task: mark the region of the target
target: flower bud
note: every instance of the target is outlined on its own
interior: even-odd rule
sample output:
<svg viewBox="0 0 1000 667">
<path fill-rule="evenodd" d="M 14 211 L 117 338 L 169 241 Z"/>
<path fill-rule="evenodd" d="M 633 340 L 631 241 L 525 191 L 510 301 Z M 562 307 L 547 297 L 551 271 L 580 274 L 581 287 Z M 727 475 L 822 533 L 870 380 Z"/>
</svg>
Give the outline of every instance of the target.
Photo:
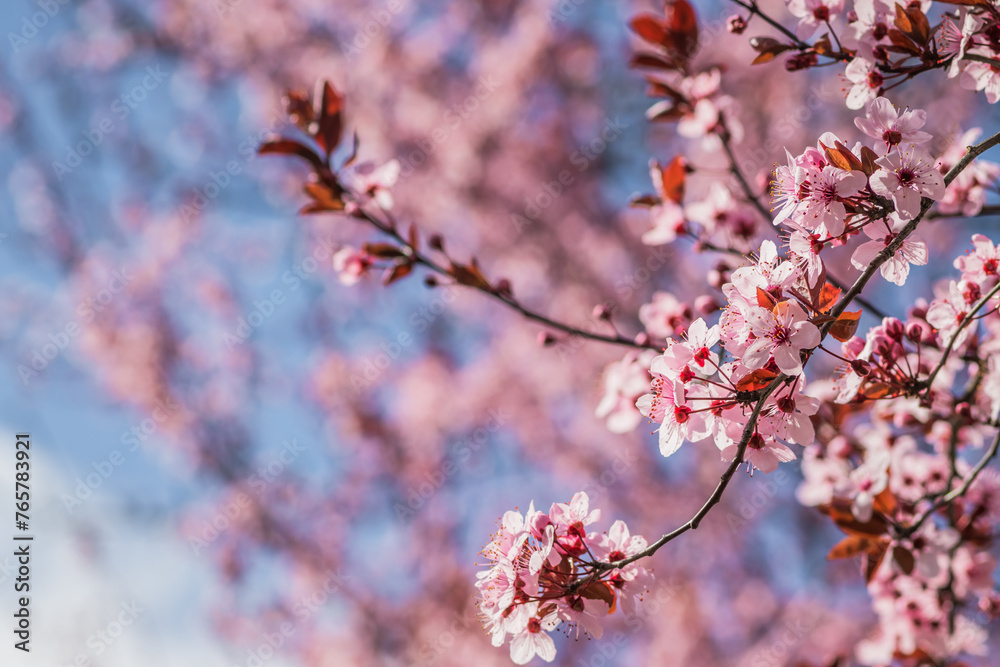
<svg viewBox="0 0 1000 667">
<path fill-rule="evenodd" d="M 871 372 L 871 366 L 869 362 L 861 359 L 854 359 L 850 364 L 853 371 L 855 373 L 861 377 L 867 377 Z"/>
<path fill-rule="evenodd" d="M 733 15 L 728 18 L 727 23 L 727 29 L 730 33 L 738 35 L 742 34 L 747 29 L 747 23 L 745 19 L 739 15 Z"/>
<path fill-rule="evenodd" d="M 905 333 L 905 328 L 901 321 L 893 317 L 886 317 L 883 322 L 883 329 L 889 338 L 896 342 L 901 342 Z"/>
<path fill-rule="evenodd" d="M 925 327 L 918 322 L 911 322 L 906 327 L 906 336 L 912 343 L 920 343 L 925 335 Z"/>
</svg>

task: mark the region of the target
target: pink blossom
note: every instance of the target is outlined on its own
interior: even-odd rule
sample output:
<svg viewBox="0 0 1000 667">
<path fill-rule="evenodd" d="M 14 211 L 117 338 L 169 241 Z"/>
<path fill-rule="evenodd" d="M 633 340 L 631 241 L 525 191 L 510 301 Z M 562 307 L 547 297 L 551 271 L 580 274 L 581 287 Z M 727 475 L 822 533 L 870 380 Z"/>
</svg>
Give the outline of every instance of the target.
<svg viewBox="0 0 1000 667">
<path fill-rule="evenodd" d="M 684 402 L 685 390 L 681 382 L 660 376 L 654 379 L 653 384 L 654 392 L 640 397 L 636 404 L 642 414 L 651 420 L 661 424 L 658 429 L 660 454 L 668 457 L 678 450 L 685 438 L 686 426 L 691 410 Z"/>
<path fill-rule="evenodd" d="M 652 349 L 641 352 L 631 351 L 622 359 L 609 365 L 604 372 L 604 394 L 595 411 L 595 416 L 601 419 L 607 419 L 607 429 L 614 433 L 627 433 L 635 429 L 641 421 L 642 416 L 635 406 L 636 399 L 648 390 L 650 381 L 649 366 L 656 354 Z"/>
<path fill-rule="evenodd" d="M 640 307 L 639 312 L 639 318 L 650 335 L 661 339 L 670 338 L 676 335 L 683 335 L 692 318 L 692 311 L 689 304 L 679 301 L 671 292 L 655 292 L 651 302 Z"/>
<path fill-rule="evenodd" d="M 806 180 L 807 192 L 798 211 L 797 220 L 802 226 L 810 230 L 823 229 L 830 236 L 839 236 L 843 233 L 846 216 L 846 210 L 842 200 L 858 193 L 867 183 L 867 177 L 861 171 L 845 171 L 828 165 L 820 171 L 810 174 Z"/>
<path fill-rule="evenodd" d="M 350 246 L 345 246 L 333 255 L 333 267 L 339 274 L 340 282 L 346 285 L 352 285 L 357 283 L 359 279 L 367 275 L 373 263 L 371 256 Z"/>
<path fill-rule="evenodd" d="M 786 0 L 789 11 L 795 16 L 800 19 L 796 29 L 796 36 L 803 41 L 813 35 L 817 28 L 835 20 L 838 14 L 843 11 L 843 0 Z"/>
<path fill-rule="evenodd" d="M 382 210 L 390 210 L 393 206 L 393 200 L 390 189 L 397 183 L 401 169 L 399 162 L 395 160 L 391 160 L 377 167 L 373 162 L 365 162 L 347 168 L 340 175 L 345 185 L 361 197 L 360 203 L 371 200 Z"/>
<path fill-rule="evenodd" d="M 862 230 L 871 239 L 857 248 L 851 258 L 852 265 L 861 270 L 867 269 L 881 251 L 893 242 L 899 232 L 907 224 L 894 213 L 889 218 L 867 224 Z M 880 273 L 886 280 L 900 286 L 905 283 L 911 264 L 921 266 L 927 264 L 928 258 L 926 243 L 915 239 L 911 234 L 902 243 L 889 259 L 880 266 Z"/>
<path fill-rule="evenodd" d="M 857 56 L 845 67 L 845 76 L 853 85 L 847 96 L 847 108 L 854 110 L 860 110 L 876 98 L 884 82 L 884 78 L 875 66 L 873 61 L 861 56 Z"/>
<path fill-rule="evenodd" d="M 888 149 L 901 144 L 918 144 L 927 142 L 933 137 L 929 134 L 919 130 L 926 122 L 926 110 L 912 110 L 899 114 L 890 101 L 883 97 L 878 97 L 866 105 L 866 118 L 856 118 L 854 122 L 856 126 L 869 136 L 882 141 Z"/>
<path fill-rule="evenodd" d="M 993 283 L 997 280 L 1000 267 L 1000 249 L 987 237 L 981 234 L 975 234 L 972 238 L 974 249 L 973 254 L 957 257 L 953 265 L 962 272 L 962 279 L 982 285 Z"/>
<path fill-rule="evenodd" d="M 800 305 L 792 301 L 783 301 L 778 303 L 771 309 L 756 307 L 751 308 L 748 313 L 748 321 L 756 340 L 747 348 L 742 361 L 751 369 L 762 368 L 772 356 L 782 373 L 790 375 L 798 375 L 802 373 L 802 363 L 799 352 L 818 346 L 820 342 L 820 333 L 817 327 L 808 320 L 808 314 Z"/>
<path fill-rule="evenodd" d="M 934 161 L 926 151 L 911 145 L 906 149 L 891 153 L 876 160 L 876 164 L 881 168 L 870 177 L 871 188 L 877 194 L 891 198 L 899 215 L 907 220 L 915 218 L 921 210 L 921 195 L 935 200 L 941 198 L 945 192 L 945 186 L 940 173 L 933 167 Z"/>
<path fill-rule="evenodd" d="M 760 433 L 755 433 L 748 442 L 744 455 L 744 461 L 748 461 L 757 469 L 765 473 L 770 473 L 777 469 L 779 463 L 793 461 L 796 457 L 793 451 L 786 446 L 776 441 L 766 439 Z M 724 460 L 732 461 L 738 451 L 738 444 L 733 444 L 722 449 L 721 455 Z"/>
</svg>

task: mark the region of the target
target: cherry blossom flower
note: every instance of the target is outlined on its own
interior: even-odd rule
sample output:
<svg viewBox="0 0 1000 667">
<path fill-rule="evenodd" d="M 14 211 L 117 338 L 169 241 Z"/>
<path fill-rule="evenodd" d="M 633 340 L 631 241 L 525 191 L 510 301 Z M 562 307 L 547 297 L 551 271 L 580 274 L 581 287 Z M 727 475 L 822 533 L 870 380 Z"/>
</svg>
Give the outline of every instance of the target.
<svg viewBox="0 0 1000 667">
<path fill-rule="evenodd" d="M 672 293 L 659 291 L 653 294 L 652 301 L 640 307 L 639 312 L 639 318 L 648 333 L 657 338 L 670 338 L 676 335 L 683 335 L 692 318 L 692 311 L 689 304 L 679 301 Z"/>
<path fill-rule="evenodd" d="M 859 129 L 867 135 L 883 142 L 887 148 L 892 148 L 901 144 L 918 144 L 928 142 L 933 136 L 918 129 L 926 124 L 926 110 L 911 110 L 899 114 L 890 101 L 883 97 L 878 97 L 866 105 L 866 118 L 856 118 L 854 122 Z"/>
<path fill-rule="evenodd" d="M 853 196 L 865 187 L 868 180 L 864 173 L 857 171 L 845 171 L 828 165 L 820 171 L 810 175 L 806 182 L 808 186 L 807 193 L 798 212 L 797 220 L 804 227 L 811 230 L 822 229 L 830 236 L 840 236 L 844 230 L 846 211 L 842 199 Z"/>
<path fill-rule="evenodd" d="M 823 268 L 823 263 L 819 255 L 823 247 L 819 234 L 813 233 L 795 223 L 790 223 L 791 232 L 788 241 L 790 260 L 811 287 L 813 286 L 822 274 Z"/>
<path fill-rule="evenodd" d="M 820 333 L 818 328 L 808 320 L 808 314 L 800 305 L 792 301 L 783 301 L 778 303 L 771 309 L 758 307 L 749 309 L 748 318 L 752 332 L 757 338 L 747 349 L 743 357 L 743 362 L 751 369 L 762 368 L 772 356 L 779 369 L 787 375 L 798 375 L 802 373 L 802 363 L 799 352 L 818 346 L 820 342 Z"/>
<path fill-rule="evenodd" d="M 638 399 L 636 404 L 642 414 L 651 420 L 661 424 L 657 431 L 659 435 L 659 450 L 664 457 L 672 455 L 684 442 L 686 431 L 685 425 L 688 421 L 691 410 L 685 403 L 685 389 L 680 381 L 668 379 L 658 375 L 653 382 L 654 393 L 646 394 Z M 656 374 L 655 361 L 651 370 Z"/>
<path fill-rule="evenodd" d="M 836 491 L 837 495 L 852 498 L 851 510 L 854 516 L 861 522 L 866 522 L 872 517 L 874 498 L 886 488 L 889 480 L 888 471 L 891 458 L 889 451 L 881 447 L 866 449 L 864 462 L 851 472 L 848 478 Z"/>
<path fill-rule="evenodd" d="M 383 210 L 390 210 L 393 206 L 393 200 L 391 190 L 398 180 L 401 170 L 398 160 L 391 160 L 377 167 L 373 162 L 364 162 L 347 168 L 341 173 L 341 177 L 346 186 L 362 197 L 359 203 L 372 201 Z"/>
<path fill-rule="evenodd" d="M 945 186 L 940 173 L 933 167 L 934 161 L 926 151 L 912 145 L 906 149 L 888 154 L 875 161 L 880 168 L 870 178 L 871 189 L 877 194 L 891 198 L 898 214 L 907 220 L 913 219 L 919 214 L 921 207 L 921 195 L 936 200 L 944 196 Z"/>
<path fill-rule="evenodd" d="M 606 421 L 607 428 L 614 433 L 629 433 L 641 423 L 642 416 L 635 406 L 636 400 L 648 390 L 650 380 L 649 367 L 656 354 L 652 349 L 641 352 L 631 351 L 622 359 L 609 365 L 604 372 L 604 394 L 595 411 L 595 416 Z"/>
<path fill-rule="evenodd" d="M 650 208 L 650 215 L 652 219 L 653 228 L 645 232 L 641 238 L 643 244 L 652 246 L 663 245 L 673 242 L 684 231 L 686 224 L 683 208 L 672 201 L 666 200 Z"/>
<path fill-rule="evenodd" d="M 890 217 L 882 221 L 866 224 L 862 231 L 871 239 L 857 248 L 851 258 L 852 265 L 859 269 L 867 269 L 877 256 L 882 251 L 893 241 L 907 223 L 894 213 Z M 900 286 L 905 283 L 911 264 L 921 266 L 927 264 L 928 256 L 926 243 L 915 239 L 911 234 L 902 243 L 888 260 L 880 266 L 880 273 L 886 280 Z"/>
<path fill-rule="evenodd" d="M 367 275 L 373 263 L 373 258 L 366 253 L 347 245 L 333 255 L 333 268 L 339 272 L 339 281 L 346 285 L 352 285 L 357 283 L 359 279 Z"/>
<path fill-rule="evenodd" d="M 546 662 L 551 662 L 555 659 L 556 649 L 553 641 L 548 632 L 555 629 L 560 622 L 553 610 L 543 618 L 531 615 L 524 630 L 514 635 L 511 640 L 510 649 L 511 660 L 516 664 L 523 665 L 531 661 L 536 655 Z M 526 609 L 532 611 L 539 606 L 537 601 L 525 605 Z"/>
<path fill-rule="evenodd" d="M 989 103 L 994 105 L 1000 98 L 1000 74 L 994 65 L 977 61 L 966 61 L 959 83 L 965 88 L 984 92 Z M 968 49 L 967 53 L 993 59 L 997 56 L 989 47 L 975 47 Z"/>
<path fill-rule="evenodd" d="M 878 97 L 878 93 L 884 82 L 884 78 L 875 66 L 873 61 L 861 56 L 857 56 L 845 67 L 845 76 L 853 85 L 847 96 L 847 108 L 854 110 L 859 110 Z"/>
<path fill-rule="evenodd" d="M 804 40 L 812 36 L 818 27 L 828 24 L 836 18 L 839 13 L 843 11 L 843 0 L 787 0 L 788 9 L 795 16 L 800 19 L 796 29 L 796 35 L 799 39 Z"/>
<path fill-rule="evenodd" d="M 959 257 L 954 262 L 954 267 L 961 271 L 963 280 L 977 283 L 983 286 L 993 284 L 998 278 L 998 269 L 1000 269 L 1000 249 L 987 237 L 981 234 L 974 234 L 972 238 L 974 249 L 972 254 Z"/>
<path fill-rule="evenodd" d="M 786 446 L 776 441 L 767 439 L 759 433 L 755 433 L 748 442 L 744 456 L 744 461 L 748 461 L 753 467 L 764 473 L 770 473 L 777 469 L 779 463 L 793 461 L 796 457 L 793 451 Z M 738 444 L 733 444 L 722 449 L 721 455 L 723 460 L 732 461 L 738 452 Z"/>
</svg>

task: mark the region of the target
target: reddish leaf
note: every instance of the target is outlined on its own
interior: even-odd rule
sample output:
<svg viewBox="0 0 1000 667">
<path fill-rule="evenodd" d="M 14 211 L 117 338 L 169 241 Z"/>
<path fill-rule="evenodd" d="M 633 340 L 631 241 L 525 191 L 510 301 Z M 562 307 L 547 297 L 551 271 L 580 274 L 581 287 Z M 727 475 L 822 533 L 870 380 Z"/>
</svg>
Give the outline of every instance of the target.
<svg viewBox="0 0 1000 667">
<path fill-rule="evenodd" d="M 332 153 L 339 143 L 343 127 L 342 123 L 343 97 L 328 83 L 324 81 L 316 137 L 317 142 L 328 154 Z"/>
<path fill-rule="evenodd" d="M 345 207 L 344 203 L 341 197 L 342 193 L 333 191 L 323 183 L 309 182 L 302 186 L 306 194 L 315 201 L 305 207 L 311 209 L 304 212 L 342 211 Z"/>
<path fill-rule="evenodd" d="M 813 44 L 813 49 L 818 55 L 829 56 L 834 53 L 828 33 L 824 35 Z"/>
<path fill-rule="evenodd" d="M 316 170 L 323 168 L 323 163 L 319 156 L 311 149 L 298 141 L 282 138 L 277 138 L 265 142 L 258 147 L 257 152 L 260 155 L 270 154 L 287 155 L 296 155 L 305 159 L 311 163 Z"/>
<path fill-rule="evenodd" d="M 629 203 L 629 206 L 634 207 L 641 207 L 648 208 L 662 203 L 660 199 L 651 195 L 644 195 L 633 198 Z"/>
<path fill-rule="evenodd" d="M 855 534 L 868 537 L 879 537 L 886 533 L 888 525 L 884 518 L 879 515 L 873 515 L 867 522 L 860 522 L 853 515 L 850 502 L 836 502 L 819 507 L 820 511 L 829 516 L 841 530 L 849 534 Z"/>
<path fill-rule="evenodd" d="M 919 6 L 910 6 L 904 11 L 910 21 L 911 30 L 906 31 L 910 37 L 922 45 L 926 45 L 930 35 L 930 27 L 926 16 L 922 11 Z"/>
<path fill-rule="evenodd" d="M 895 29 L 890 29 L 888 35 L 891 43 L 901 52 L 913 55 L 919 55 L 920 51 L 919 47 L 908 37 L 900 31 Z"/>
<path fill-rule="evenodd" d="M 868 176 L 870 176 L 880 168 L 875 164 L 875 160 L 879 157 L 877 153 L 871 149 L 865 146 L 862 146 L 861 150 L 862 162 L 861 170 Z"/>
<path fill-rule="evenodd" d="M 893 550 L 893 559 L 903 572 L 903 573 L 908 575 L 912 573 L 915 565 L 915 559 L 913 553 L 907 549 L 899 545 L 896 545 Z"/>
<path fill-rule="evenodd" d="M 665 169 L 655 161 L 651 166 L 651 172 L 655 183 L 659 180 L 658 189 L 662 199 L 672 201 L 679 204 L 684 197 L 686 172 L 684 156 L 679 155 L 674 157 Z"/>
<path fill-rule="evenodd" d="M 827 560 L 835 560 L 849 558 L 868 551 L 874 542 L 872 539 L 858 535 L 850 535 L 844 538 L 831 549 L 827 556 Z"/>
<path fill-rule="evenodd" d="M 412 272 L 413 266 L 409 261 L 403 261 L 392 266 L 387 272 L 383 280 L 383 285 L 388 285 L 408 275 Z"/>
<path fill-rule="evenodd" d="M 874 510 L 890 518 L 895 512 L 897 504 L 895 497 L 888 486 L 881 492 L 875 496 L 873 504 Z"/>
<path fill-rule="evenodd" d="M 665 41 L 667 37 L 667 32 L 661 18 L 649 13 L 644 13 L 633 18 L 629 23 L 630 28 L 644 40 L 653 44 L 662 45 Z"/>
<path fill-rule="evenodd" d="M 834 166 L 845 171 L 862 170 L 862 163 L 845 145 L 838 141 L 833 149 L 820 142 L 826 154 L 828 161 Z"/>
<path fill-rule="evenodd" d="M 415 251 L 419 248 L 419 237 L 418 230 L 415 224 L 411 224 L 410 229 L 409 227 L 408 242 L 409 246 Z"/>
<path fill-rule="evenodd" d="M 886 554 L 889 541 L 886 537 L 879 541 L 878 545 L 866 554 L 865 563 L 865 573 L 866 583 L 870 583 L 882 562 Z"/>
<path fill-rule="evenodd" d="M 698 32 L 697 19 L 693 6 L 686 0 L 671 0 L 666 6 L 666 18 L 665 25 L 672 38 L 674 47 L 679 53 L 682 59 L 686 61 L 690 59 L 698 45 Z"/>
<path fill-rule="evenodd" d="M 757 369 L 743 377 L 737 384 L 737 391 L 744 392 L 750 392 L 758 390 L 768 386 L 773 379 L 777 377 L 777 373 L 766 369 Z"/>
<path fill-rule="evenodd" d="M 665 101 L 652 105 L 646 112 L 646 118 L 651 121 L 676 121 L 683 117 L 685 113 L 684 108 L 677 106 L 671 101 Z"/>
<path fill-rule="evenodd" d="M 860 394 L 865 398 L 873 400 L 877 400 L 888 396 L 891 392 L 892 388 L 887 384 L 879 382 L 867 383 L 860 391 Z"/>
<path fill-rule="evenodd" d="M 762 288 L 758 287 L 756 290 L 756 297 L 758 306 L 771 310 L 778 304 L 775 298 Z"/>
<path fill-rule="evenodd" d="M 664 56 L 655 54 L 637 54 L 630 59 L 629 66 L 633 68 L 650 68 L 657 69 L 672 70 L 677 67 L 677 63 L 670 59 Z"/>
<path fill-rule="evenodd" d="M 831 328 L 829 332 L 833 337 L 842 342 L 846 342 L 852 338 L 856 332 L 862 311 L 860 308 L 857 312 L 843 312 L 838 318 Z"/>
<path fill-rule="evenodd" d="M 286 112 L 292 122 L 301 130 L 307 131 L 308 126 L 314 121 L 314 109 L 308 94 L 303 91 L 296 91 L 290 90 L 286 92 L 283 102 Z"/>
<path fill-rule="evenodd" d="M 614 590 L 610 584 L 606 582 L 595 581 L 584 588 L 580 592 L 581 597 L 591 599 L 604 601 L 609 607 L 609 613 L 614 612 L 615 598 Z"/>
<path fill-rule="evenodd" d="M 817 304 L 821 313 L 830 310 L 839 298 L 842 292 L 839 288 L 829 283 L 825 283 L 822 288 Z"/>
<path fill-rule="evenodd" d="M 778 55 L 783 52 L 793 49 L 794 46 L 783 43 L 771 37 L 754 37 L 749 40 L 750 45 L 759 55 L 750 63 L 754 65 L 765 63 L 771 61 Z"/>
<path fill-rule="evenodd" d="M 472 265 L 464 265 L 457 263 L 452 263 L 449 272 L 452 276 L 459 284 L 478 288 L 487 291 L 492 291 L 492 287 L 473 260 Z"/>
<path fill-rule="evenodd" d="M 894 25 L 902 32 L 908 34 L 912 32 L 913 26 L 910 18 L 903 8 L 899 4 L 895 4 L 895 16 Z"/>
<path fill-rule="evenodd" d="M 363 251 L 368 254 L 378 258 L 389 259 L 400 257 L 405 255 L 402 249 L 390 243 L 379 242 L 381 243 L 365 243 L 363 246 Z"/>
</svg>

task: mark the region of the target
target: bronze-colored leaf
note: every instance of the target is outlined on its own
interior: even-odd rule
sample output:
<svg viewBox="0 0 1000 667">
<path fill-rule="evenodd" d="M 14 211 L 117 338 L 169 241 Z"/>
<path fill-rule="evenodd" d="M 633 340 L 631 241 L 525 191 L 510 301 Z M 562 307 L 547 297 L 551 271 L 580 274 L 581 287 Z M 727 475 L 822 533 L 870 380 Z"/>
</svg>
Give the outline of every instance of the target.
<svg viewBox="0 0 1000 667">
<path fill-rule="evenodd" d="M 270 154 L 287 155 L 296 155 L 305 159 L 311 163 L 316 170 L 323 168 L 323 163 L 319 156 L 311 149 L 305 145 L 297 141 L 283 138 L 276 138 L 264 142 L 258 147 L 257 152 L 260 155 Z"/>
<path fill-rule="evenodd" d="M 854 312 L 846 311 L 838 316 L 837 320 L 832 326 L 829 331 L 830 335 L 841 342 L 845 342 L 849 340 L 855 335 L 862 312 L 860 309 Z"/>
<path fill-rule="evenodd" d="M 774 308 L 777 304 L 777 300 L 772 295 L 762 288 L 758 287 L 756 290 L 757 305 L 763 308 L 770 310 Z"/>
<path fill-rule="evenodd" d="M 371 256 L 384 259 L 391 259 L 403 256 L 406 256 L 402 249 L 390 243 L 379 242 L 377 243 L 367 243 L 363 244 L 363 251 Z"/>
<path fill-rule="evenodd" d="M 866 583 L 870 583 L 882 562 L 886 554 L 889 542 L 888 538 L 883 538 L 866 554 L 865 561 L 865 575 Z"/>
<path fill-rule="evenodd" d="M 877 153 L 871 149 L 865 146 L 862 146 L 861 151 L 861 158 L 862 165 L 861 170 L 869 177 L 880 168 L 874 163 L 879 157 Z"/>
<path fill-rule="evenodd" d="M 911 27 L 911 31 L 906 31 L 912 39 L 922 45 L 926 45 L 929 39 L 930 33 L 930 27 L 926 16 L 922 11 L 919 6 L 910 6 L 906 8 L 905 13 L 908 17 L 910 21 Z"/>
<path fill-rule="evenodd" d="M 893 559 L 903 572 L 903 573 L 908 575 L 912 573 L 915 565 L 915 559 L 913 554 L 911 551 L 900 545 L 896 545 L 893 549 Z"/>
<path fill-rule="evenodd" d="M 492 291 L 492 287 L 473 260 L 473 263 L 469 265 L 463 265 L 459 263 L 452 263 L 448 271 L 459 284 L 473 287 L 487 291 Z"/>
<path fill-rule="evenodd" d="M 891 490 L 887 487 L 875 497 L 873 504 L 873 509 L 887 517 L 892 517 L 896 510 L 897 504 L 896 499 Z"/>
<path fill-rule="evenodd" d="M 326 185 L 322 183 L 312 182 L 307 182 L 303 187 L 306 194 L 313 199 L 316 210 L 309 212 L 326 211 L 342 211 L 345 207 L 342 197 L 342 191 L 333 191 Z"/>
<path fill-rule="evenodd" d="M 659 178 L 659 185 L 658 189 L 662 198 L 678 204 L 683 200 L 685 190 L 686 164 L 683 156 L 679 155 L 673 158 L 668 165 L 664 168 L 657 163 L 653 165 L 654 174 L 658 172 Z"/>
<path fill-rule="evenodd" d="M 827 560 L 835 560 L 849 558 L 868 551 L 875 540 L 859 535 L 849 535 L 844 538 L 831 549 L 827 556 Z"/>
<path fill-rule="evenodd" d="M 843 290 L 829 283 L 825 283 L 822 288 L 817 304 L 819 307 L 820 312 L 827 312 L 833 307 L 839 298 Z"/>
<path fill-rule="evenodd" d="M 753 371 L 740 379 L 736 386 L 738 392 L 750 392 L 765 388 L 778 376 L 776 372 L 762 368 Z"/>
<path fill-rule="evenodd" d="M 873 382 L 871 383 L 866 383 L 859 392 L 862 397 L 872 400 L 876 400 L 887 397 L 892 392 L 892 387 L 886 383 L 878 382 Z"/>
<path fill-rule="evenodd" d="M 316 136 L 317 142 L 328 155 L 333 152 L 339 143 L 343 127 L 342 122 L 343 98 L 328 82 L 324 82 L 323 87 Z"/>
<path fill-rule="evenodd" d="M 396 281 L 405 277 L 411 273 L 413 269 L 412 262 L 406 260 L 393 265 L 387 272 L 383 280 L 383 285 L 389 285 Z"/>
</svg>

